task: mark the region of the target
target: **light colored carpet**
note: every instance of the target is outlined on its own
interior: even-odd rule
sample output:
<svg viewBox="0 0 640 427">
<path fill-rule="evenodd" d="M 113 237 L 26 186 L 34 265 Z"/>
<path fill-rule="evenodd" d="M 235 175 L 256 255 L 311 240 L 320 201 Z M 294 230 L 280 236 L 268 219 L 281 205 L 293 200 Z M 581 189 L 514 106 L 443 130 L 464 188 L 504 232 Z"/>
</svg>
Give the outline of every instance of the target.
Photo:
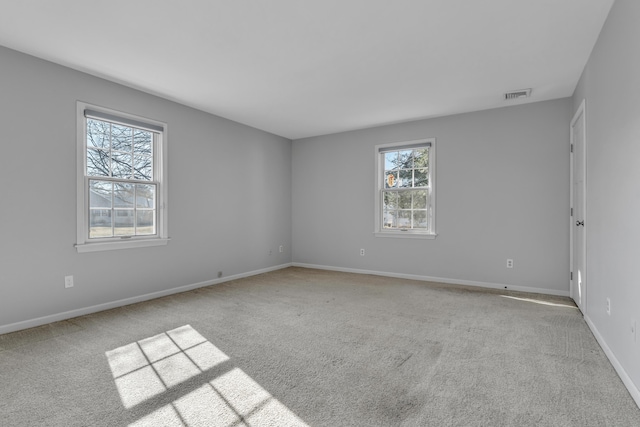
<svg viewBox="0 0 640 427">
<path fill-rule="evenodd" d="M 130 425 L 259 426 L 640 426 L 640 412 L 572 303 L 569 299 L 493 291 L 389 278 L 296 268 L 287 269 L 27 330 L 0 336 L 0 425 L 5 426 L 121 426 Z"/>
</svg>

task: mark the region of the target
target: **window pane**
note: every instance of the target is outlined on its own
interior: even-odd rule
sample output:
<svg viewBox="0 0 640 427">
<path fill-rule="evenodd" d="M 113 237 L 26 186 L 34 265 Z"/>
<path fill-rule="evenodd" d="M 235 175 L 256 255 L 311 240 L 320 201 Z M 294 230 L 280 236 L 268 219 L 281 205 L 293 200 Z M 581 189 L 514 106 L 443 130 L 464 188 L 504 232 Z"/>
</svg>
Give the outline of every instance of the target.
<svg viewBox="0 0 640 427">
<path fill-rule="evenodd" d="M 398 178 L 398 172 L 390 172 L 385 175 L 385 188 L 394 188 L 397 186 Z"/>
<path fill-rule="evenodd" d="M 401 209 L 411 209 L 412 207 L 412 192 L 408 191 L 401 191 L 398 195 L 398 207 Z"/>
<path fill-rule="evenodd" d="M 136 210 L 136 235 L 149 235 L 156 234 L 155 229 L 155 210 Z"/>
<path fill-rule="evenodd" d="M 137 184 L 136 187 L 136 208 L 155 208 L 155 185 Z"/>
<path fill-rule="evenodd" d="M 132 154 L 128 153 L 112 152 L 112 176 L 115 178 L 131 179 L 132 175 Z"/>
<path fill-rule="evenodd" d="M 112 226 L 111 209 L 90 209 L 89 228 L 89 237 L 91 238 L 112 237 Z"/>
<path fill-rule="evenodd" d="M 399 152 L 398 163 L 399 168 L 409 169 L 413 168 L 413 150 L 405 150 Z"/>
<path fill-rule="evenodd" d="M 423 228 L 421 229 L 427 228 L 427 219 L 426 210 L 416 210 L 418 211 L 413 211 L 413 228 Z"/>
<path fill-rule="evenodd" d="M 397 226 L 400 228 L 411 228 L 411 211 L 399 211 L 398 214 L 398 221 Z"/>
<path fill-rule="evenodd" d="M 413 194 L 413 206 L 412 204 L 413 209 L 426 209 L 427 201 L 427 192 L 423 190 L 421 191 L 414 191 Z"/>
<path fill-rule="evenodd" d="M 134 235 L 134 210 L 119 210 L 115 209 L 114 212 L 114 236 Z"/>
<path fill-rule="evenodd" d="M 134 152 L 140 154 L 144 154 L 150 156 L 152 155 L 152 132 L 142 130 L 133 128 L 134 148 Z"/>
<path fill-rule="evenodd" d="M 112 204 L 112 183 L 108 181 L 102 181 L 90 180 L 89 183 L 90 189 L 89 200 L 89 204 L 90 208 L 111 208 Z"/>
<path fill-rule="evenodd" d="M 398 186 L 401 187 L 412 187 L 413 179 L 412 172 L 414 171 L 410 170 L 401 170 L 399 173 L 399 179 Z"/>
<path fill-rule="evenodd" d="M 384 211 L 383 216 L 383 228 L 396 228 L 397 226 L 397 211 Z"/>
<path fill-rule="evenodd" d="M 134 184 L 118 183 L 114 183 L 114 207 L 129 208 L 133 208 L 134 204 Z"/>
<path fill-rule="evenodd" d="M 102 150 L 91 149 L 87 149 L 87 167 L 86 176 L 109 176 L 110 165 L 110 161 L 108 151 Z"/>
<path fill-rule="evenodd" d="M 114 150 L 131 152 L 132 148 L 133 138 L 132 140 L 133 133 L 133 129 L 129 127 L 120 125 L 112 124 L 112 149 Z"/>
<path fill-rule="evenodd" d="M 419 187 L 428 186 L 428 176 L 427 169 L 416 169 L 414 172 L 414 185 L 415 187 Z"/>
<path fill-rule="evenodd" d="M 152 158 L 145 155 L 140 155 L 134 152 L 133 160 L 134 158 L 133 169 L 134 179 L 145 180 L 153 180 L 152 167 Z"/>
<path fill-rule="evenodd" d="M 427 168 L 428 166 L 428 150 L 429 149 L 425 148 L 424 149 L 420 149 L 414 150 L 414 162 L 415 168 Z"/>
<path fill-rule="evenodd" d="M 397 192 L 384 192 L 383 194 L 384 204 L 384 208 L 385 210 L 389 210 L 396 209 L 398 205 L 398 196 Z"/>
<path fill-rule="evenodd" d="M 388 153 L 384 153 L 385 165 L 385 169 L 386 171 L 396 169 L 398 168 L 398 152 L 386 152 Z"/>
<path fill-rule="evenodd" d="M 105 122 L 91 119 L 87 119 L 87 147 L 90 148 L 95 147 L 100 148 L 109 149 L 110 123 Z"/>
</svg>

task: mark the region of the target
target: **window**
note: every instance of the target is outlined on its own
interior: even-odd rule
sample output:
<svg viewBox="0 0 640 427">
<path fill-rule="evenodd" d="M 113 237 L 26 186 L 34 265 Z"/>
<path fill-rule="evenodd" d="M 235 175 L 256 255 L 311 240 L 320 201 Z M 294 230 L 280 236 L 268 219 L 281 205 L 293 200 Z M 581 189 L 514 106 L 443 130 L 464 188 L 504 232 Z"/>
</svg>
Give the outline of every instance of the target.
<svg viewBox="0 0 640 427">
<path fill-rule="evenodd" d="M 166 185 L 163 178 L 166 165 L 166 124 L 78 102 L 78 224 L 76 249 L 80 252 L 160 245 L 167 243 L 166 205 Z"/>
<path fill-rule="evenodd" d="M 382 237 L 435 238 L 435 228 L 435 138 L 421 140 L 378 145 L 375 150 L 376 155 L 375 236 Z"/>
</svg>

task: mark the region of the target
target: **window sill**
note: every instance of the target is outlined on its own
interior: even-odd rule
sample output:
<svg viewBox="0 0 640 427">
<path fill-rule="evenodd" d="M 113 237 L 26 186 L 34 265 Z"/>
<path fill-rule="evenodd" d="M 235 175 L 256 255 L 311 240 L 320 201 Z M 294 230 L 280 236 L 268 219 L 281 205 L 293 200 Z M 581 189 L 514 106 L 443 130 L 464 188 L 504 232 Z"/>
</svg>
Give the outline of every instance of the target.
<svg viewBox="0 0 640 427">
<path fill-rule="evenodd" d="M 418 239 L 435 239 L 438 235 L 434 233 L 418 233 L 412 232 L 390 231 L 386 231 L 384 232 L 374 232 L 374 237 L 393 238 Z"/>
<path fill-rule="evenodd" d="M 137 248 L 145 247 L 162 246 L 166 245 L 170 239 L 168 238 L 159 238 L 155 239 L 150 239 L 130 240 L 103 242 L 99 242 L 80 244 L 76 244 L 75 247 L 78 253 L 93 252 Z"/>
</svg>

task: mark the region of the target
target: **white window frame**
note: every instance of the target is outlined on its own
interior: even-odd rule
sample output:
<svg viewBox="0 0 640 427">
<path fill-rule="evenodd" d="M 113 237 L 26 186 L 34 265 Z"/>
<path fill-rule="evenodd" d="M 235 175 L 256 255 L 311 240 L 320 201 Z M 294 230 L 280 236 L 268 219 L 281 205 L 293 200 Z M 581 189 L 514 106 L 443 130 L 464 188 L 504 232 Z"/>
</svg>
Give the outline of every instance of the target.
<svg viewBox="0 0 640 427">
<path fill-rule="evenodd" d="M 167 172 L 168 168 L 167 155 L 168 151 L 167 130 L 167 124 L 159 121 L 78 101 L 77 106 L 77 157 L 76 161 L 77 183 L 77 235 L 75 247 L 79 253 L 166 245 L 169 241 L 168 232 L 168 207 Z M 119 118 L 121 124 L 135 127 L 139 124 L 147 124 L 156 129 L 161 129 L 154 138 L 153 154 L 154 170 L 154 180 L 157 184 L 156 197 L 156 234 L 151 236 L 122 236 L 94 239 L 89 239 L 89 179 L 86 175 L 87 165 L 87 145 L 86 138 L 87 130 L 85 110 L 91 110 L 109 117 L 106 121 L 118 123 Z"/>
<path fill-rule="evenodd" d="M 375 222 L 374 237 L 401 238 L 435 239 L 437 235 L 436 230 L 436 138 L 426 138 L 424 139 L 380 144 L 375 146 L 375 213 L 374 218 Z M 393 229 L 383 228 L 383 200 L 382 193 L 384 189 L 384 169 L 385 167 L 382 153 L 391 149 L 414 148 L 430 144 L 429 153 L 428 181 L 429 183 L 428 190 L 430 194 L 428 198 L 427 214 L 429 229 Z"/>
</svg>

